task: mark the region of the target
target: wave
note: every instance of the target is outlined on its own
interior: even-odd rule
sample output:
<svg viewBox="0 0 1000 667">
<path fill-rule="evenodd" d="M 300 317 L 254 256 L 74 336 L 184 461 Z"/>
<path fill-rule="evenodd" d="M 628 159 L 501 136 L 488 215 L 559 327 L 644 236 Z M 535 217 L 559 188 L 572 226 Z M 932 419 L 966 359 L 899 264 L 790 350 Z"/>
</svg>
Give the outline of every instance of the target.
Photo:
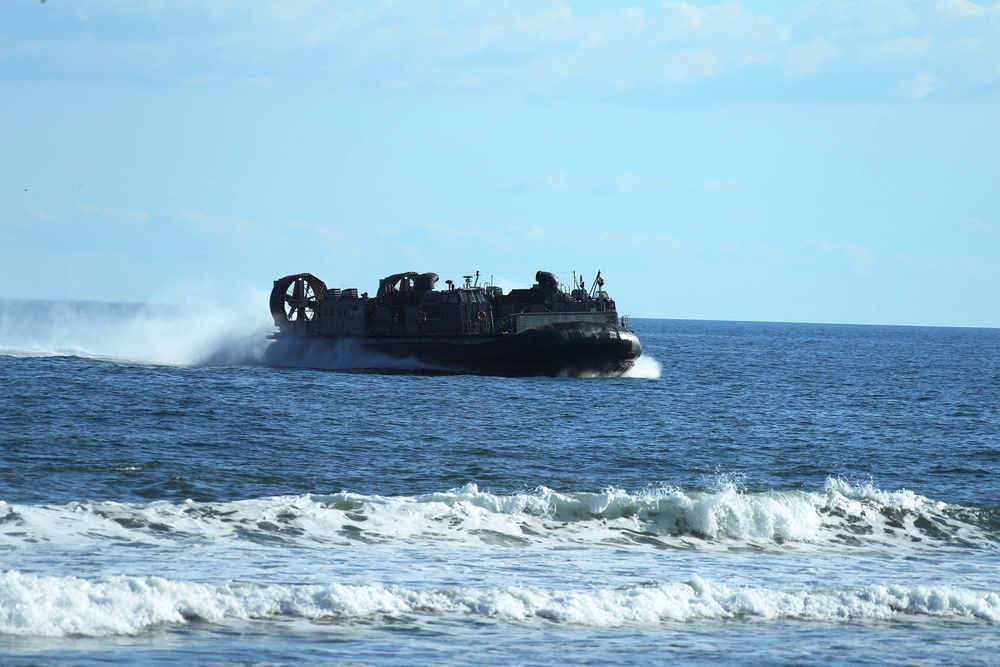
<svg viewBox="0 0 1000 667">
<path fill-rule="evenodd" d="M 584 590 L 556 590 L 519 586 L 484 588 L 459 587 L 424 590 L 378 583 L 298 585 L 240 583 L 212 584 L 169 580 L 161 577 L 109 576 L 92 579 L 35 575 L 9 571 L 0 573 L 0 634 L 46 636 L 98 636 L 135 634 L 153 626 L 194 621 L 219 622 L 229 619 L 296 619 L 369 623 L 399 619 L 451 617 L 523 622 L 546 621 L 601 627 L 715 619 L 750 618 L 819 621 L 885 620 L 907 615 L 1000 622 L 1000 593 L 945 586 L 878 585 L 838 590 L 814 588 L 789 592 L 754 586 L 731 586 L 695 576 L 685 581 L 662 581 L 612 588 L 588 588 Z"/>
<path fill-rule="evenodd" d="M 669 487 L 630 492 L 611 488 L 599 493 L 560 493 L 544 487 L 527 493 L 492 494 L 472 484 L 452 491 L 415 496 L 369 496 L 347 492 L 276 497 L 218 503 L 161 501 L 145 504 L 79 501 L 63 505 L 8 505 L 0 500 L 0 549 L 48 543 L 66 545 L 81 541 L 113 539 L 152 544 L 170 543 L 180 540 L 228 540 L 294 544 L 343 543 L 360 539 L 374 543 L 443 541 L 548 548 L 571 545 L 714 550 L 744 547 L 770 551 L 842 549 L 895 552 L 947 547 L 995 551 L 1000 547 L 995 512 L 937 502 L 906 490 L 882 491 L 869 484 L 853 484 L 841 479 L 829 479 L 821 491 L 746 492 L 730 481 L 711 491 L 690 493 Z"/>
</svg>

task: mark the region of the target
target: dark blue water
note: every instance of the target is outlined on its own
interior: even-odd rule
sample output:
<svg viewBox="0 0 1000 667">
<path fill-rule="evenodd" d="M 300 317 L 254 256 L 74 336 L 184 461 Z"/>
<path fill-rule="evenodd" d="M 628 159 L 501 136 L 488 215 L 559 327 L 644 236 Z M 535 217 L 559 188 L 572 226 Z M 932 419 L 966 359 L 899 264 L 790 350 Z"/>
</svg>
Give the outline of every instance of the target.
<svg viewBox="0 0 1000 667">
<path fill-rule="evenodd" d="M 161 325 L 147 330 L 144 346 L 86 335 L 86 307 L 76 333 L 35 331 L 31 340 L 7 328 L 0 346 L 0 656 L 17 664 L 129 662 L 129 655 L 164 664 L 347 661 L 381 664 L 468 662 L 459 646 L 480 641 L 488 664 L 579 662 L 645 664 L 653 654 L 671 660 L 736 664 L 988 664 L 999 647 L 1000 593 L 996 575 L 1000 561 L 1000 330 L 632 320 L 648 358 L 631 378 L 493 378 L 264 367 L 260 332 L 201 331 L 166 358 L 158 354 Z M 142 337 L 134 312 L 114 314 Z"/>
<path fill-rule="evenodd" d="M 666 482 L 696 488 L 717 471 L 739 471 L 753 488 L 814 488 L 830 476 L 873 480 L 878 484 L 962 503 L 997 497 L 1000 379 L 997 330 L 694 322 L 638 321 L 647 349 L 663 365 L 659 379 L 524 379 L 398 375 L 252 367 L 151 366 L 74 357 L 3 357 L 2 374 L 6 407 L 0 419 L 9 465 L 4 471 L 5 498 L 22 502 L 63 502 L 87 497 L 133 503 L 151 499 L 220 501 L 279 494 L 337 490 L 397 494 L 425 493 L 472 482 L 504 494 L 543 485 L 560 490 L 600 490 L 609 485 L 632 489 Z"/>
</svg>

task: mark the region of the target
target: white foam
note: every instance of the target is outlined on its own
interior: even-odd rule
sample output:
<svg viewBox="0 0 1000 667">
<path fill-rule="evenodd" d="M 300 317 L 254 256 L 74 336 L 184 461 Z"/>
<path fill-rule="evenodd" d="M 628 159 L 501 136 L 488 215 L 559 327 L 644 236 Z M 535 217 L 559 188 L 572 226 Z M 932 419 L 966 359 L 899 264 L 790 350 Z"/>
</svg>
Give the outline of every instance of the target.
<svg viewBox="0 0 1000 667">
<path fill-rule="evenodd" d="M 831 479 L 821 492 L 788 491 L 746 492 L 729 482 L 710 492 L 690 492 L 668 487 L 631 492 L 611 488 L 596 493 L 561 493 L 544 487 L 528 493 L 492 494 L 472 484 L 451 491 L 417 496 L 369 496 L 347 493 L 288 496 L 218 503 L 164 502 L 141 504 L 79 502 L 61 506 L 23 506 L 0 503 L 0 547 L 19 548 L 29 544 L 85 545 L 88 541 L 113 539 L 160 545 L 195 541 L 266 542 L 293 544 L 340 543 L 357 538 L 383 543 L 450 541 L 476 545 L 497 540 L 545 549 L 571 544 L 589 546 L 607 544 L 724 550 L 742 545 L 779 552 L 790 549 L 852 549 L 909 551 L 955 545 L 996 549 L 996 541 L 988 525 L 977 524 L 976 513 L 934 502 L 905 490 L 890 492 Z"/>
<path fill-rule="evenodd" d="M 290 618 L 294 619 L 378 622 L 406 615 L 427 618 L 446 616 L 489 618 L 504 621 L 551 621 L 598 627 L 659 624 L 663 622 L 737 618 L 790 619 L 826 621 L 888 619 L 906 614 L 1000 622 L 1000 593 L 951 587 L 880 585 L 838 590 L 809 588 L 792 592 L 757 586 L 732 586 L 696 577 L 683 581 L 663 581 L 615 588 L 553 589 L 520 586 L 477 588 L 465 586 L 424 590 L 376 583 L 307 585 L 259 585 L 234 582 L 216 585 L 152 577 L 114 576 L 93 578 L 42 576 L 9 571 L 0 573 L 0 634 L 52 636 L 82 635 L 95 636 L 134 634 L 152 626 L 202 620 Z"/>
</svg>

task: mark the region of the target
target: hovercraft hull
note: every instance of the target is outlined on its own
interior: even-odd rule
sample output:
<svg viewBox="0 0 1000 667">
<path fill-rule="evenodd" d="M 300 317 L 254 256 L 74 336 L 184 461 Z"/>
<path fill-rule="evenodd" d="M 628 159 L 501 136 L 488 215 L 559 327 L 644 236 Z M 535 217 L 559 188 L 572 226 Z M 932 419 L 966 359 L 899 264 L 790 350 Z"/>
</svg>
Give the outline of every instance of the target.
<svg viewBox="0 0 1000 667">
<path fill-rule="evenodd" d="M 511 335 L 416 337 L 375 337 L 357 338 L 329 337 L 321 339 L 292 336 L 279 337 L 267 350 L 269 364 L 282 366 L 350 367 L 358 369 L 387 371 L 473 374 L 503 376 L 621 376 L 629 370 L 641 353 L 641 344 L 633 332 L 616 325 L 585 322 L 565 322 L 542 326 Z"/>
</svg>

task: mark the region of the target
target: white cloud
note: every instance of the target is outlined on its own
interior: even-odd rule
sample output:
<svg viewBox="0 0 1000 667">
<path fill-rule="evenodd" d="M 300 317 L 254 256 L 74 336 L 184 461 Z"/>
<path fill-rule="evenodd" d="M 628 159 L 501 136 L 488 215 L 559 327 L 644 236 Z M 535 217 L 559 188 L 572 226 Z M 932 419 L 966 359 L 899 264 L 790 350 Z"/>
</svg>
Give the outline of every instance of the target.
<svg viewBox="0 0 1000 667">
<path fill-rule="evenodd" d="M 702 181 L 701 186 L 702 189 L 709 192 L 736 192 L 742 190 L 743 186 L 742 182 L 738 180 L 732 179 L 717 178 L 715 179 L 709 179 Z"/>
<path fill-rule="evenodd" d="M 0 240 L 9 239 L 18 239 L 23 237 L 24 233 L 33 229 L 39 225 L 47 223 L 49 219 L 47 212 L 37 207 L 21 207 L 15 211 L 9 212 L 0 210 Z"/>
<path fill-rule="evenodd" d="M 504 189 L 517 192 L 540 191 L 546 191 L 555 192 L 572 190 L 576 188 L 567 174 L 563 171 L 559 171 L 552 174 L 525 178 L 505 184 Z"/>
<path fill-rule="evenodd" d="M 897 88 L 897 92 L 902 96 L 908 99 L 915 100 L 922 100 L 933 92 L 937 86 L 938 82 L 938 78 L 929 72 L 923 71 L 913 77 L 902 82 Z"/>
<path fill-rule="evenodd" d="M 771 261 L 775 261 L 779 260 L 783 257 L 784 253 L 781 249 L 764 243 L 757 243 L 753 245 L 753 251 L 754 253 Z"/>
<path fill-rule="evenodd" d="M 622 17 L 635 33 L 640 33 L 648 27 L 649 23 L 645 11 L 642 7 L 636 7 L 632 8 L 624 8 L 619 11 Z"/>
<path fill-rule="evenodd" d="M 33 206 L 29 206 L 22 209 L 23 211 L 28 217 L 37 222 L 46 222 L 50 219 L 48 213 L 43 209 Z"/>
<path fill-rule="evenodd" d="M 890 61 L 915 59 L 928 55 L 935 40 L 929 34 L 919 37 L 907 35 L 877 42 L 873 45 L 864 49 L 865 60 L 871 63 Z"/>
<path fill-rule="evenodd" d="M 649 192 L 661 192 L 671 189 L 672 185 L 669 180 L 661 178 L 652 178 L 636 173 L 630 172 L 617 175 L 612 180 L 614 189 L 619 192 L 626 193 Z"/>
<path fill-rule="evenodd" d="M 895 253 L 896 259 L 905 265 L 925 273 L 942 272 L 952 272 L 959 271 L 969 277 L 978 278 L 992 277 L 997 271 L 997 266 L 981 257 L 974 255 L 967 255 L 956 258 L 946 256 L 929 254 L 914 256 L 902 253 Z"/>
<path fill-rule="evenodd" d="M 662 257 L 682 255 L 697 251 L 699 247 L 677 238 L 655 233 L 640 235 L 614 230 L 607 230 L 593 235 L 595 241 L 602 244 L 605 239 L 612 245 L 627 250 L 635 250 L 643 248 L 652 249 Z"/>
<path fill-rule="evenodd" d="M 234 80 L 234 84 L 240 87 L 249 88 L 267 89 L 275 86 L 274 82 L 270 77 L 264 76 L 251 76 L 249 77 L 238 78 Z"/>
<path fill-rule="evenodd" d="M 820 73 L 845 93 L 891 90 L 899 82 L 894 63 L 911 61 L 914 71 L 934 72 L 956 96 L 1000 77 L 1000 3 L 982 5 L 963 0 L 942 0 L 935 5 L 898 0 L 863 3 L 820 2 L 798 7 L 749 8 L 738 2 L 709 3 L 665 2 L 660 5 L 614 8 L 568 0 L 499 0 L 489 3 L 400 3 L 389 0 L 283 3 L 249 0 L 245 2 L 137 2 L 91 3 L 80 13 L 55 7 L 44 12 L 52 30 L 9 29 L 10 38 L 0 49 L 0 76 L 68 77 L 97 81 L 113 79 L 271 88 L 293 79 L 361 87 L 382 86 L 395 89 L 506 90 L 539 94 L 570 92 L 587 95 L 671 93 L 722 78 L 740 81 L 739 95 L 812 94 L 806 80 Z M 910 82 L 909 97 L 929 94 L 925 80 Z"/>
<path fill-rule="evenodd" d="M 870 273 L 875 263 L 875 257 L 871 250 L 867 247 L 851 243 L 838 244 L 825 240 L 811 240 L 806 242 L 807 247 L 816 247 L 828 253 L 839 255 L 846 259 L 856 273 L 863 274 Z"/>
<path fill-rule="evenodd" d="M 686 254 L 699 250 L 698 246 L 676 238 L 657 233 L 638 235 L 618 230 L 608 229 L 592 232 L 586 231 L 552 232 L 536 227 L 510 226 L 510 230 L 533 242 L 539 242 L 554 246 L 573 248 L 588 248 L 605 251 L 611 250 L 625 253 L 646 250 L 651 250 L 662 258 Z"/>
<path fill-rule="evenodd" d="M 720 55 L 709 49 L 692 49 L 692 50 L 672 52 L 655 59 L 654 71 L 660 81 L 672 83 L 709 79 L 718 75 L 725 70 L 725 61 Z"/>
<path fill-rule="evenodd" d="M 129 224 L 140 224 L 147 223 L 152 216 L 147 212 L 124 210 L 96 206 L 94 205 L 83 205 L 80 209 L 88 215 L 95 216 L 111 221 Z"/>
<path fill-rule="evenodd" d="M 952 269 L 954 265 L 953 260 L 949 257 L 938 255 L 928 255 L 915 256 L 904 253 L 897 252 L 895 255 L 896 259 L 905 265 L 919 270 L 925 272 L 929 272 Z"/>
<path fill-rule="evenodd" d="M 344 254 L 355 254 L 359 252 L 357 244 L 350 240 L 342 234 L 326 225 L 308 222 L 290 221 L 286 223 L 286 228 L 291 232 L 291 238 L 298 239 L 309 239 L 309 245 L 314 248 L 318 248 Z"/>
<path fill-rule="evenodd" d="M 963 225 L 966 229 L 978 232 L 992 232 L 996 230 L 996 225 L 985 221 L 979 218 L 972 218 Z"/>
<path fill-rule="evenodd" d="M 200 234 L 209 234 L 234 240 L 243 245 L 259 239 L 275 239 L 277 236 L 258 223 L 240 218 L 223 216 L 214 216 L 202 212 L 190 210 L 180 210 L 166 214 L 167 219 L 184 224 Z"/>
<path fill-rule="evenodd" d="M 787 76 L 794 78 L 804 77 L 818 72 L 823 66 L 837 58 L 841 54 L 841 49 L 823 37 L 813 39 L 806 45 L 790 49 L 785 60 L 784 70 Z"/>
<path fill-rule="evenodd" d="M 990 6 L 984 6 L 965 0 L 939 0 L 936 7 L 939 12 L 949 18 L 958 19 L 979 19 L 989 17 L 1000 17 L 1000 2 Z"/>
<path fill-rule="evenodd" d="M 485 229 L 475 225 L 460 227 L 434 222 L 426 222 L 416 225 L 417 229 L 429 232 L 434 235 L 455 242 L 487 242 L 491 249 L 507 252 L 514 252 L 517 248 L 517 241 L 510 236 L 507 232 L 491 228 Z"/>
<path fill-rule="evenodd" d="M 475 225 L 463 226 L 427 222 L 416 225 L 410 228 L 425 236 L 429 233 L 440 240 L 464 248 L 480 248 L 487 243 L 490 249 L 508 254 L 531 255 L 534 250 L 543 249 L 548 262 L 552 255 L 569 257 L 571 253 L 574 261 L 589 262 L 592 257 L 598 256 L 607 258 L 609 253 L 619 257 L 628 257 L 637 253 L 651 253 L 658 259 L 673 258 L 699 251 L 699 246 L 660 233 L 638 234 L 611 228 L 589 231 L 585 229 L 552 230 L 533 225 L 509 225 L 504 227 L 484 229 Z"/>
<path fill-rule="evenodd" d="M 703 38 L 707 36 L 723 39 L 731 39 L 735 37 L 754 38 L 782 41 L 788 36 L 787 30 L 776 26 L 773 19 L 765 14 L 756 15 L 746 11 L 740 3 L 730 2 L 713 5 L 709 4 L 697 6 L 686 2 L 665 2 L 662 6 L 664 19 L 662 23 L 664 33 L 672 38 L 695 37 Z"/>
<path fill-rule="evenodd" d="M 515 19 L 514 25 L 518 33 L 548 42 L 553 41 L 557 42 L 572 39 L 580 28 L 569 4 L 562 2 L 540 2 L 536 7 L 536 11 L 526 13 Z"/>
<path fill-rule="evenodd" d="M 967 255 L 960 258 L 958 262 L 963 271 L 967 276 L 977 278 L 986 278 L 990 277 L 996 273 L 998 267 L 978 256 L 971 255 Z"/>
<path fill-rule="evenodd" d="M 663 192 L 677 189 L 694 190 L 716 193 L 731 193 L 741 191 L 744 184 L 739 180 L 734 179 L 718 178 L 705 179 L 697 183 L 687 182 L 676 182 L 662 177 L 648 176 L 635 172 L 625 172 L 613 176 L 611 180 L 611 189 L 616 192 L 623 193 L 650 193 Z M 607 186 L 603 186 L 598 190 L 605 190 Z"/>
<path fill-rule="evenodd" d="M 726 241 L 721 244 L 720 250 L 723 254 L 732 255 L 737 255 L 746 254 L 764 258 L 766 261 L 775 262 L 781 260 L 784 256 L 784 251 L 780 248 L 765 243 L 759 242 L 753 243 L 749 245 L 734 241 Z"/>
</svg>

